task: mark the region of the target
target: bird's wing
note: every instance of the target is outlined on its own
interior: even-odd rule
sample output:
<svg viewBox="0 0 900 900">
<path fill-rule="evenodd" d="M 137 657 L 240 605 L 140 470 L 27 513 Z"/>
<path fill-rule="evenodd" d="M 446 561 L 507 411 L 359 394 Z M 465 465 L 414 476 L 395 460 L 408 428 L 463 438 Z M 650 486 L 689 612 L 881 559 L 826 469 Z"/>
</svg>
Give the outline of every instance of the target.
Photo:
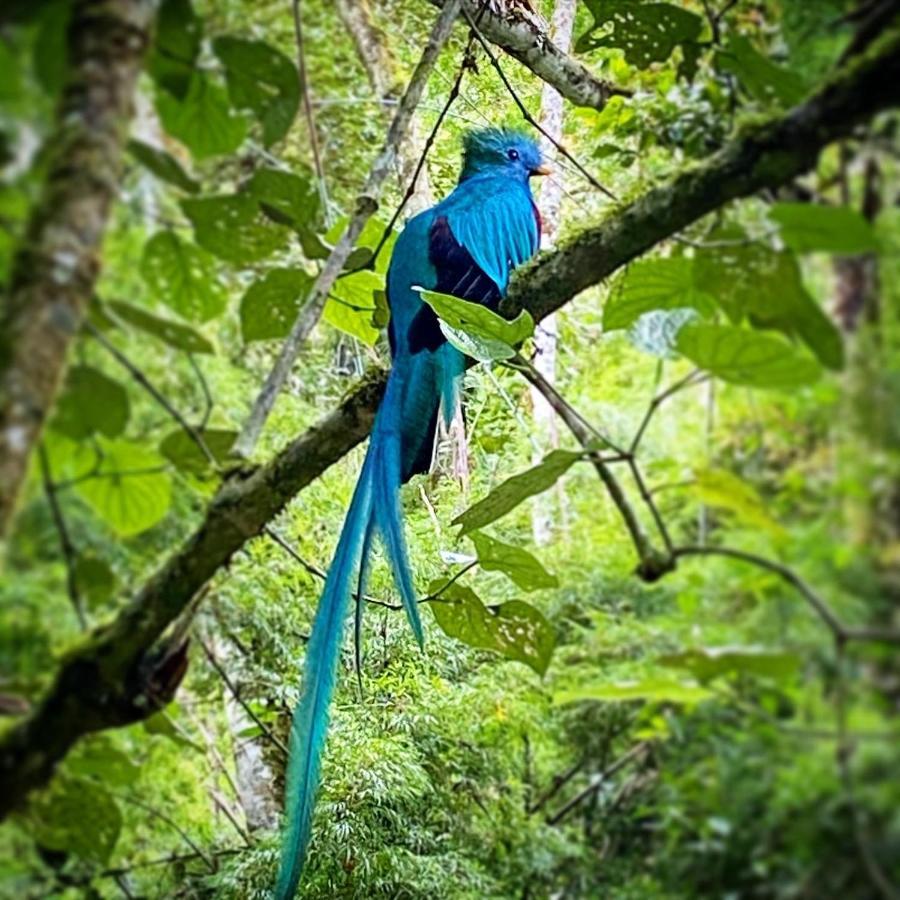
<svg viewBox="0 0 900 900">
<path fill-rule="evenodd" d="M 540 217 L 529 195 L 520 185 L 513 184 L 510 188 L 481 192 L 472 191 L 460 201 L 448 204 L 446 210 L 439 210 L 429 229 L 429 259 L 436 274 L 434 290 L 496 309 L 506 289 L 511 270 L 528 260 L 538 249 L 540 237 Z M 422 350 L 435 350 L 445 341 L 437 317 L 429 305 L 423 304 L 411 321 L 407 334 L 409 352 L 414 354 Z"/>
</svg>

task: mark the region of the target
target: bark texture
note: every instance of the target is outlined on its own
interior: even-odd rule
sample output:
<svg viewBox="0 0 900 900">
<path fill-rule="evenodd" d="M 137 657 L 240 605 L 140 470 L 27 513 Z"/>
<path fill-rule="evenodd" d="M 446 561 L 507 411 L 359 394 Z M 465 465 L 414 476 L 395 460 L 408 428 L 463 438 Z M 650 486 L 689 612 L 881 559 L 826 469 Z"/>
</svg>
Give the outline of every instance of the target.
<svg viewBox="0 0 900 900">
<path fill-rule="evenodd" d="M 135 84 L 147 43 L 153 8 L 151 0 L 80 0 L 74 3 L 68 35 L 69 74 L 59 108 L 56 127 L 43 150 L 51 161 L 42 196 L 34 209 L 0 311 L 0 539 L 8 530 L 34 447 L 63 377 L 69 345 L 79 329 L 99 272 L 99 252 L 110 208 L 118 190 L 121 156 L 133 107 Z"/>
</svg>

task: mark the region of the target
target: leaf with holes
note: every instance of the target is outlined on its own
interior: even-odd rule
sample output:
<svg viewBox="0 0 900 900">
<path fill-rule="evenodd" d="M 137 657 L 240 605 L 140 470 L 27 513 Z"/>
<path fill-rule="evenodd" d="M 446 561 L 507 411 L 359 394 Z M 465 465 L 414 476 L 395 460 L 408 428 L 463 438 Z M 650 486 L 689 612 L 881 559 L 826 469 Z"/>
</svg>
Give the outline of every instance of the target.
<svg viewBox="0 0 900 900">
<path fill-rule="evenodd" d="M 617 48 L 623 50 L 627 62 L 644 70 L 654 62 L 665 62 L 678 44 L 697 41 L 703 26 L 703 20 L 695 14 L 668 3 L 642 3 L 635 0 L 587 0 L 586 4 L 594 19 L 593 26 L 576 41 L 576 52 L 584 53 L 603 48 Z"/>
<path fill-rule="evenodd" d="M 142 309 L 120 301 L 111 301 L 105 304 L 104 309 L 112 312 L 115 318 L 152 336 L 172 347 L 189 353 L 210 354 L 214 352 L 213 345 L 203 335 L 186 325 L 156 316 Z"/>
<path fill-rule="evenodd" d="M 693 260 L 685 257 L 643 259 L 633 263 L 617 280 L 603 309 L 603 326 L 605 331 L 628 328 L 643 314 L 653 311 L 692 308 L 704 316 L 710 316 L 715 310 L 714 301 L 706 294 L 696 289 L 693 268 Z"/>
<path fill-rule="evenodd" d="M 241 332 L 244 342 L 282 338 L 288 334 L 305 299 L 312 287 L 313 277 L 300 269 L 276 268 L 268 271 L 262 279 L 253 283 L 247 290 L 241 300 L 240 307 Z"/>
<path fill-rule="evenodd" d="M 282 53 L 264 42 L 225 36 L 213 40 L 213 50 L 223 64 L 230 98 L 235 108 L 251 110 L 262 126 L 264 146 L 269 147 L 284 137 L 290 128 L 299 107 L 300 84 L 297 70 L 292 61 Z"/>
<path fill-rule="evenodd" d="M 799 670 L 800 660 L 797 655 L 786 651 L 775 651 L 754 647 L 699 647 L 661 656 L 658 661 L 663 665 L 672 668 L 686 669 L 703 684 L 719 676 L 737 673 L 743 673 L 780 680 L 791 678 Z"/>
<path fill-rule="evenodd" d="M 527 498 L 547 490 L 577 461 L 584 456 L 580 451 L 553 450 L 545 457 L 539 465 L 511 477 L 502 483 L 481 500 L 455 518 L 451 524 L 461 526 L 460 537 L 488 525 L 505 515 Z"/>
<path fill-rule="evenodd" d="M 859 254 L 877 251 L 878 247 L 875 231 L 869 222 L 856 210 L 845 206 L 830 206 L 802 203 L 778 203 L 771 207 L 768 214 L 771 219 L 778 224 L 781 236 L 785 243 L 797 252 L 825 252 L 835 254 Z"/>
<path fill-rule="evenodd" d="M 374 316 L 377 310 L 375 292 L 384 290 L 384 278 L 372 271 L 361 271 L 338 279 L 324 308 L 323 317 L 328 323 L 372 346 L 377 342 L 380 332 L 373 324 Z"/>
<path fill-rule="evenodd" d="M 227 294 L 218 277 L 214 260 L 196 245 L 182 241 L 174 231 L 162 231 L 154 235 L 145 245 L 141 262 L 141 273 L 155 299 L 167 305 L 186 318 L 196 321 L 204 322 L 216 317 L 224 311 L 227 300 Z"/>
<path fill-rule="evenodd" d="M 197 160 L 230 154 L 240 146 L 247 134 L 247 122 L 242 114 L 235 113 L 229 104 L 225 89 L 214 82 L 203 72 L 195 71 L 191 77 L 187 92 L 181 99 L 164 90 L 157 93 L 156 108 L 166 132 L 183 143 Z"/>
<path fill-rule="evenodd" d="M 101 866 L 107 863 L 119 837 L 123 822 L 121 811 L 113 798 L 103 787 L 87 779 L 61 775 L 53 780 L 50 787 L 32 798 L 25 817 L 28 829 L 41 847 L 73 854 L 90 863 Z"/>
<path fill-rule="evenodd" d="M 787 388 L 801 386 L 815 381 L 822 373 L 816 361 L 799 353 L 789 344 L 780 338 L 737 327 L 697 324 L 690 324 L 680 330 L 676 343 L 677 349 L 699 367 L 726 381 L 747 386 L 765 388 Z"/>
<path fill-rule="evenodd" d="M 524 663 L 540 675 L 545 674 L 555 645 L 555 636 L 552 626 L 537 609 L 522 601 L 510 601 L 495 607 L 486 607 L 473 590 L 455 582 L 442 591 L 439 597 L 429 604 L 439 625 L 445 634 L 475 648 L 493 651 L 509 659 Z M 430 594 L 440 590 L 444 583 L 440 579 L 429 586 Z"/>
<path fill-rule="evenodd" d="M 208 457 L 194 439 L 183 428 L 178 428 L 166 435 L 160 443 L 159 452 L 179 470 L 202 476 L 208 473 L 211 465 Z M 207 428 L 198 431 L 198 435 L 216 462 L 222 464 L 228 459 L 229 453 L 237 437 L 237 432 L 225 429 Z"/>
<path fill-rule="evenodd" d="M 764 105 L 776 104 L 786 108 L 801 101 L 806 93 L 806 85 L 804 79 L 796 72 L 778 65 L 757 51 L 746 37 L 732 33 L 726 48 L 716 53 L 716 62 L 719 68 L 736 76 L 744 90 L 755 100 Z"/>
<path fill-rule="evenodd" d="M 482 569 L 489 571 L 499 571 L 505 574 L 520 588 L 527 591 L 557 587 L 558 579 L 547 571 L 544 567 L 532 554 L 520 547 L 502 542 L 483 533 L 477 532 L 471 535 L 478 557 L 478 562 Z"/>
<path fill-rule="evenodd" d="M 75 485 L 74 490 L 106 524 L 121 536 L 131 536 L 145 531 L 163 519 L 171 505 L 171 476 L 161 469 L 165 461 L 157 454 L 140 445 L 122 440 L 111 441 L 100 439 L 102 459 L 95 475 Z"/>
<path fill-rule="evenodd" d="M 91 366 L 77 365 L 69 369 L 64 390 L 57 403 L 55 414 L 51 422 L 53 429 L 78 441 L 98 432 L 108 437 L 115 437 L 122 433 L 128 421 L 130 408 L 127 392 L 121 384 Z"/>
<path fill-rule="evenodd" d="M 240 265 L 248 265 L 262 260 L 286 246 L 291 233 L 285 227 L 273 223 L 266 217 L 253 197 L 244 193 L 232 195 L 182 200 L 181 207 L 193 226 L 196 240 L 200 246 L 224 260 Z"/>
<path fill-rule="evenodd" d="M 161 149 L 135 139 L 128 141 L 127 148 L 130 154 L 142 165 L 148 170 L 162 180 L 188 193 L 195 194 L 201 189 L 199 183 L 188 174 L 177 160 L 169 153 Z"/>
</svg>

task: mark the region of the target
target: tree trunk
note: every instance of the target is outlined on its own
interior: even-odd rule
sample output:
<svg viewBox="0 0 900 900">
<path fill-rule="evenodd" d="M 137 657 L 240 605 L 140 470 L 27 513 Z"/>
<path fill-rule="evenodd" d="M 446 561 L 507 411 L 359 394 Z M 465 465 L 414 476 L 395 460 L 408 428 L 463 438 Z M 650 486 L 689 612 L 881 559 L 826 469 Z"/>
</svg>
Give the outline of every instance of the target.
<svg viewBox="0 0 900 900">
<path fill-rule="evenodd" d="M 78 0 L 74 5 L 67 38 L 70 67 L 55 127 L 47 141 L 43 153 L 51 160 L 42 196 L 33 209 L 24 241 L 14 261 L 9 287 L 0 310 L 0 538 L 7 532 L 34 448 L 64 373 L 68 349 L 80 327 L 99 272 L 99 252 L 110 208 L 118 190 L 121 156 L 132 111 L 135 84 L 147 42 L 153 7 L 151 0 Z"/>
</svg>

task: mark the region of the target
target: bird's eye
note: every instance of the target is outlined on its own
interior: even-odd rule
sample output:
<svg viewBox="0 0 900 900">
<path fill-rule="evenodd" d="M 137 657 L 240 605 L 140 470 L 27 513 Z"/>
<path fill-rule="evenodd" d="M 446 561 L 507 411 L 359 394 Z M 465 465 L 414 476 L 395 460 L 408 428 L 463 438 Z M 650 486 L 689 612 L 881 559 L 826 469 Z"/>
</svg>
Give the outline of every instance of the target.
<svg viewBox="0 0 900 900">
<path fill-rule="evenodd" d="M 510 160 L 515 161 L 519 159 L 519 152 L 515 148 L 511 148 L 507 151 L 507 155 Z"/>
</svg>

